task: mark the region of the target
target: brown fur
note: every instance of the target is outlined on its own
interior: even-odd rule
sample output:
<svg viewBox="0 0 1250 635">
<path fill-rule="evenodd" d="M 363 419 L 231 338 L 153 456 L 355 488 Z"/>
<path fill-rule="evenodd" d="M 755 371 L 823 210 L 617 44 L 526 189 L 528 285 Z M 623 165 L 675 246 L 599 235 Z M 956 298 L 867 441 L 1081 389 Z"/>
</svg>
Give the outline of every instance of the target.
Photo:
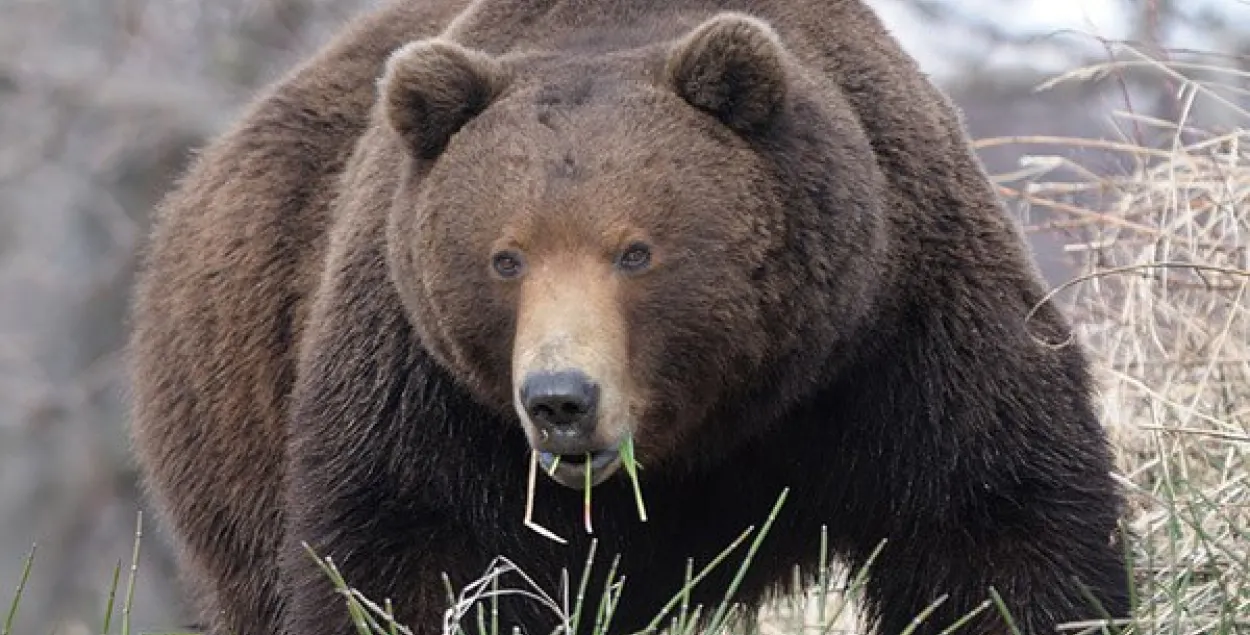
<svg viewBox="0 0 1250 635">
<path fill-rule="evenodd" d="M 280 619 L 275 576 L 256 572 L 276 568 L 283 520 L 281 494 L 287 400 L 295 376 L 295 351 L 305 330 L 309 302 L 320 278 L 336 185 L 372 108 L 378 66 L 397 46 L 440 28 L 467 3 L 402 3 L 351 25 L 334 43 L 257 100 L 232 129 L 203 151 L 159 210 L 135 300 L 131 355 L 134 360 L 134 435 L 140 464 L 155 476 L 145 481 L 174 523 L 190 593 L 208 624 L 271 627 Z"/>
<path fill-rule="evenodd" d="M 556 371 L 569 367 L 579 368 L 599 380 L 605 389 L 599 409 L 603 414 L 597 429 L 595 442 L 600 445 L 610 445 L 631 434 L 629 414 L 643 398 L 637 394 L 629 374 L 628 355 L 629 333 L 621 308 L 622 285 L 597 255 L 587 256 L 571 250 L 545 262 L 530 274 L 517 300 L 517 321 L 513 348 L 512 377 L 523 377 L 534 371 Z M 538 442 L 532 427 L 526 427 L 532 446 Z"/>
<path fill-rule="evenodd" d="M 919 632 L 935 632 L 997 587 L 1027 633 L 1043 633 L 1059 619 L 1094 616 L 1070 576 L 1080 576 L 1114 615 L 1126 610 L 1122 563 L 1109 541 L 1118 503 L 1080 349 L 1050 349 L 1031 338 L 1063 339 L 1069 327 L 1049 304 L 1026 330 L 1022 317 L 1044 296 L 1038 276 L 967 143 L 957 113 L 925 79 L 866 7 L 854 0 L 751 1 L 403 0 L 364 16 L 322 52 L 271 89 L 201 156 L 162 207 L 136 297 L 133 344 L 136 451 L 150 491 L 177 537 L 184 574 L 210 633 L 346 634 L 348 614 L 300 543 L 332 556 L 351 582 L 377 600 L 389 598 L 418 635 L 438 632 L 444 601 L 439 572 L 465 585 L 497 554 L 508 555 L 550 588 L 562 566 L 579 572 L 588 539 L 579 530 L 580 494 L 544 481 L 539 490 L 539 520 L 574 542 L 562 548 L 521 527 L 525 467 L 536 436 L 515 409 L 517 377 L 546 360 L 589 368 L 606 392 L 601 440 L 628 432 L 636 439 L 651 520 L 637 524 L 629 487 L 616 477 L 595 488 L 595 524 L 603 552 L 619 553 L 630 581 L 614 627 L 637 628 L 676 590 L 687 556 L 704 563 L 748 524 L 757 524 L 783 486 L 793 487 L 793 499 L 739 592 L 752 607 L 800 561 L 810 575 L 821 524 L 829 525 L 833 551 L 855 566 L 885 537 L 890 538 L 868 587 L 870 613 L 885 632 L 894 633 L 941 592 L 952 597 Z M 504 281 L 490 275 L 491 255 L 506 248 L 524 254 L 526 275 Z M 639 241 L 653 247 L 646 271 L 623 275 L 613 259 Z M 504 614 L 537 634 L 552 623 L 531 607 L 507 603 Z M 707 579 L 694 601 L 716 602 L 730 578 L 725 571 Z M 1002 624 L 991 614 L 969 624 L 967 633 L 994 633 Z"/>
</svg>

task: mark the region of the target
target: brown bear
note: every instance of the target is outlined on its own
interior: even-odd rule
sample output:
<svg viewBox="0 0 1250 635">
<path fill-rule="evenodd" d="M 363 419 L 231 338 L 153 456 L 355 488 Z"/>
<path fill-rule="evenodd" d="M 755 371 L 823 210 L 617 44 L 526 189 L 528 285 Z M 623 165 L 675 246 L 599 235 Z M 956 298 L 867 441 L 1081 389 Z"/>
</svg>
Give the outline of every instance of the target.
<svg viewBox="0 0 1250 635">
<path fill-rule="evenodd" d="M 459 588 L 481 575 L 495 556 L 507 556 L 551 593 L 565 570 L 579 574 L 591 539 L 599 540 L 594 592 L 616 554 L 625 584 L 609 630 L 624 634 L 644 627 L 682 583 L 688 557 L 700 568 L 748 526 L 761 524 L 784 487 L 791 494 L 734 596 L 750 610 L 790 580 L 793 565 L 813 575 L 824 525 L 831 552 L 856 569 L 886 540 L 866 583 L 866 615 L 881 633 L 896 634 L 933 601 L 947 598 L 914 632 L 936 633 L 998 591 L 1021 633 L 1049 633 L 1061 621 L 1128 613 L 1127 575 L 1115 536 L 1120 503 L 1082 349 L 1063 344 L 1070 327 L 1049 302 L 1022 240 L 972 152 L 958 114 L 859 0 L 400 0 L 373 11 L 257 100 L 236 125 L 202 152 L 160 210 L 136 295 L 132 349 L 135 444 L 147 488 L 169 523 L 204 626 L 212 635 L 347 635 L 352 625 L 344 603 L 303 545 L 333 559 L 350 584 L 377 601 L 392 600 L 400 620 L 419 635 L 440 633 L 447 604 L 443 573 Z M 557 624 L 552 613 L 516 598 L 501 605 L 500 623 L 537 635 Z M 536 455 L 549 475 L 536 482 L 534 517 L 569 543 L 547 539 L 524 524 L 529 468 Z M 720 601 L 737 567 L 730 561 L 695 587 L 692 603 Z M 621 458 L 627 442 L 636 454 L 647 519 L 640 519 Z M 1004 633 L 1005 618 L 992 607 L 965 624 L 965 633 Z M 582 529 L 583 486 L 593 485 L 593 536 Z"/>
</svg>

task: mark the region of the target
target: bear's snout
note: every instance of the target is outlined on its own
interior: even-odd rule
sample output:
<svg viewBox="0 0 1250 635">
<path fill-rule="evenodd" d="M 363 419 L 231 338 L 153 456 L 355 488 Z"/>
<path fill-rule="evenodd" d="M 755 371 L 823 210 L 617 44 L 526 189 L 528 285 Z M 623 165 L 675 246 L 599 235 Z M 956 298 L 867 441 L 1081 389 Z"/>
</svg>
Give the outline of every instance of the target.
<svg viewBox="0 0 1250 635">
<path fill-rule="evenodd" d="M 539 458 L 545 472 L 557 482 L 576 489 L 585 488 L 589 469 L 590 485 L 597 485 L 612 475 L 620 465 L 619 443 L 612 440 L 613 435 L 604 435 L 599 425 L 600 386 L 583 371 L 575 369 L 537 370 L 525 374 L 518 390 L 518 402 L 532 430 L 531 443 Z"/>
<path fill-rule="evenodd" d="M 599 386 L 579 370 L 532 372 L 524 378 L 520 390 L 521 402 L 530 420 L 538 430 L 545 443 L 545 450 L 566 454 L 590 452 L 600 448 L 589 447 L 588 443 L 593 443 L 598 414 Z"/>
<path fill-rule="evenodd" d="M 621 465 L 619 451 L 625 440 L 635 436 L 638 418 L 636 379 L 629 364 L 629 326 L 622 311 L 618 285 L 610 269 L 597 258 L 576 252 L 563 252 L 530 259 L 518 302 L 512 364 L 512 403 L 531 446 L 547 474 L 557 482 L 576 489 L 599 484 L 613 475 Z"/>
</svg>

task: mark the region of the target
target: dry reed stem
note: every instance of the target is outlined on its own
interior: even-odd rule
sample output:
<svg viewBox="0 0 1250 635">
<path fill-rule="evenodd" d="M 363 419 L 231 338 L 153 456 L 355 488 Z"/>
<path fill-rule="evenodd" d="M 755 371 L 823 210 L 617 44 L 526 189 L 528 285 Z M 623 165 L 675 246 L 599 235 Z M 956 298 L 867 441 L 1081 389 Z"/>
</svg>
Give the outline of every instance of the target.
<svg viewBox="0 0 1250 635">
<path fill-rule="evenodd" d="M 1098 397 L 1132 501 L 1128 524 L 1139 537 L 1134 546 L 1142 606 L 1138 613 L 1145 633 L 1221 632 L 1246 627 L 1250 604 L 1250 244 L 1250 111 L 1227 96 L 1245 89 L 1226 90 L 1182 76 L 1183 68 L 1214 72 L 1216 67 L 1140 60 L 1131 64 L 1158 69 L 1168 80 L 1180 83 L 1181 119 L 1175 123 L 1122 113 L 1140 125 L 1171 132 L 1169 147 L 1140 147 L 1131 141 L 1022 137 L 982 140 L 980 148 L 1017 142 L 1110 150 L 1133 160 L 1127 175 L 1089 178 L 1090 170 L 1072 169 L 1072 158 L 1034 157 L 1026 181 L 1009 188 L 1010 179 L 999 179 L 1002 194 L 1028 208 L 1044 208 L 1052 219 L 1028 227 L 1032 231 L 1061 231 L 1082 270 L 1077 282 L 1060 295 L 1093 359 L 1102 385 Z M 1202 132 L 1192 113 L 1204 98 L 1241 116 L 1241 127 L 1219 133 Z M 1114 71 L 1116 63 L 1072 72 L 1056 80 L 1086 79 Z M 1098 209 L 1071 200 L 1074 193 L 1098 193 Z M 1048 167 L 1077 174 L 1076 182 L 1057 176 L 1047 183 Z M 1225 73 L 1244 83 L 1250 76 L 1237 70 Z"/>
</svg>

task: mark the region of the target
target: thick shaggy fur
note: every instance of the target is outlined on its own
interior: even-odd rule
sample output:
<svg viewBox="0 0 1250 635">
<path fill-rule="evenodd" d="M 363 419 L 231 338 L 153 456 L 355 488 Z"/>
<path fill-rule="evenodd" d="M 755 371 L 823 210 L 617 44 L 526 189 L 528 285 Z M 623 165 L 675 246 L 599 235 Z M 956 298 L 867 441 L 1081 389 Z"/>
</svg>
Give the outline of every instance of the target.
<svg viewBox="0 0 1250 635">
<path fill-rule="evenodd" d="M 446 604 L 440 573 L 463 586 L 505 554 L 554 592 L 561 567 L 577 575 L 590 542 L 580 526 L 581 493 L 540 478 L 536 518 L 572 543 L 561 547 L 522 526 L 529 445 L 512 405 L 510 371 L 518 306 L 547 315 L 563 310 L 487 274 L 491 245 L 506 235 L 566 259 L 616 248 L 616 236 L 644 232 L 656 244 L 654 272 L 627 279 L 570 267 L 547 282 L 570 293 L 611 280 L 586 310 L 604 311 L 628 373 L 649 523 L 638 522 L 629 485 L 620 474 L 593 490 L 601 576 L 616 552 L 627 582 L 613 630 L 639 629 L 679 587 L 688 556 L 700 567 L 748 525 L 758 525 L 784 486 L 792 494 L 737 596 L 753 607 L 800 563 L 811 574 L 822 524 L 837 555 L 856 567 L 886 538 L 867 587 L 870 614 L 882 633 L 897 633 L 934 599 L 950 596 L 917 633 L 935 633 L 998 589 L 1024 633 L 1049 633 L 1057 622 L 1100 615 L 1084 601 L 1083 583 L 1113 616 L 1127 613 L 1126 573 L 1113 537 L 1119 505 L 1082 351 L 1065 345 L 1069 326 L 1049 303 L 1024 321 L 1045 290 L 970 148 L 957 114 L 858 0 L 729 1 L 673 0 L 401 0 L 360 18 L 322 52 L 258 99 L 236 125 L 203 152 L 160 211 L 133 310 L 134 436 L 146 483 L 178 541 L 186 581 L 211 635 L 346 635 L 348 612 L 300 544 L 332 557 L 351 583 L 375 600 L 390 599 L 418 635 L 437 633 Z M 530 604 L 505 603 L 503 615 L 535 635 L 551 628 L 551 617 Z M 694 602 L 718 602 L 735 562 L 696 588 Z M 966 633 L 1004 632 L 993 610 L 968 623 Z"/>
</svg>

